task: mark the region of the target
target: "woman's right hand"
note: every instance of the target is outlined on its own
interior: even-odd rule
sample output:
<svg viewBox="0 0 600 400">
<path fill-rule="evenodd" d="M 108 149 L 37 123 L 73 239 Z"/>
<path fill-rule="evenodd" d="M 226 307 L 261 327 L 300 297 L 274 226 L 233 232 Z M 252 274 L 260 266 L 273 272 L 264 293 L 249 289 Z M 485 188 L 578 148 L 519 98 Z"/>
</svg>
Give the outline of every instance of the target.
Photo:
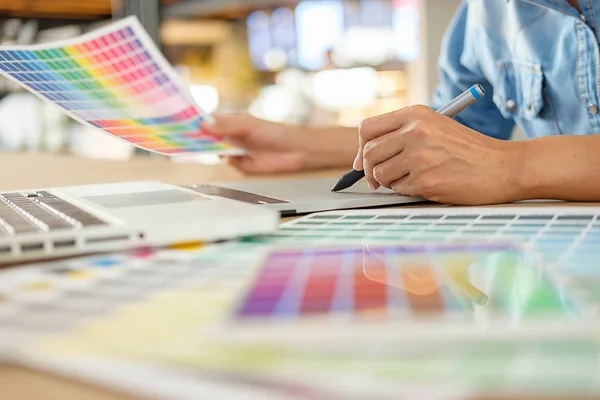
<svg viewBox="0 0 600 400">
<path fill-rule="evenodd" d="M 232 156 L 226 157 L 227 162 L 234 167 L 247 174 L 270 174 L 295 172 L 308 169 L 350 166 L 353 158 L 356 153 L 356 131 L 350 128 L 307 128 L 262 120 L 246 114 L 237 115 L 215 115 L 215 124 L 204 128 L 211 134 L 222 138 L 237 147 L 244 149 L 247 153 L 241 156 Z"/>
</svg>

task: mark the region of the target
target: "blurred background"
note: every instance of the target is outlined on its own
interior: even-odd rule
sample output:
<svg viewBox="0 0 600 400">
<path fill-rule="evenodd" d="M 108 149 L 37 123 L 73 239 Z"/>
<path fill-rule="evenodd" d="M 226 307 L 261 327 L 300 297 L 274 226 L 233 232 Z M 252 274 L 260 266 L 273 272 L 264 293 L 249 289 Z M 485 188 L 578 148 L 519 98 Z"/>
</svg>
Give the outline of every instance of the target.
<svg viewBox="0 0 600 400">
<path fill-rule="evenodd" d="M 210 113 L 248 112 L 263 119 L 309 125 L 333 125 L 356 126 L 365 118 L 416 103 L 427 103 L 437 82 L 436 62 L 443 33 L 461 0 L 0 0 L 0 41 L 2 45 L 42 43 L 74 37 L 129 15 L 137 16 L 170 62 L 182 76 L 198 104 Z M 0 77 L 0 151 L 57 152 L 104 159 L 124 159 L 150 155 L 109 136 L 71 121 L 52 105 L 48 105 Z M 215 162 L 209 158 L 195 158 L 187 161 Z"/>
</svg>

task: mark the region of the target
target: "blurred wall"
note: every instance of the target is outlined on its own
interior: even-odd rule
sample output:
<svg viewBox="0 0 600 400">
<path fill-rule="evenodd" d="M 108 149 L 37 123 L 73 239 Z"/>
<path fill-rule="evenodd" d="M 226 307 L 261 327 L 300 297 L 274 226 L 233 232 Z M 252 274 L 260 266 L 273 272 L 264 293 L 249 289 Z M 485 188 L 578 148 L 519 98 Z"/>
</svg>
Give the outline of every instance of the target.
<svg viewBox="0 0 600 400">
<path fill-rule="evenodd" d="M 428 104 L 439 80 L 437 68 L 437 62 L 441 48 L 441 42 L 444 34 L 461 1 L 462 0 L 422 0 L 419 2 L 420 12 L 420 25 L 421 51 L 419 59 L 413 62 L 408 65 L 408 70 L 411 81 L 415 83 L 410 85 L 408 95 L 411 103 L 420 104 Z"/>
</svg>

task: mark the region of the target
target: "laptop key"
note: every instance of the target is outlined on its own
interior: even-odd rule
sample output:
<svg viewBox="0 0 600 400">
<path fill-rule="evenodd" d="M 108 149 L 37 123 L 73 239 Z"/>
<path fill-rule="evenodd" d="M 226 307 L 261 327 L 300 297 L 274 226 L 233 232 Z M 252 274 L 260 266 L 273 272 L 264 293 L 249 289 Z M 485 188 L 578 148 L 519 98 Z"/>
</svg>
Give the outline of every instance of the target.
<svg viewBox="0 0 600 400">
<path fill-rule="evenodd" d="M 84 210 L 62 199 L 47 192 L 42 191 L 23 195 L 19 193 L 10 193 L 0 194 L 0 236 L 13 235 L 78 228 L 91 226 L 108 225 L 103 221 Z"/>
<path fill-rule="evenodd" d="M 35 198 L 34 202 L 38 202 L 54 210 L 59 214 L 66 216 L 71 219 L 76 221 L 84 227 L 102 225 L 106 225 L 108 224 L 84 210 L 62 199 L 47 192 L 42 191 L 37 193 L 40 197 Z"/>
</svg>

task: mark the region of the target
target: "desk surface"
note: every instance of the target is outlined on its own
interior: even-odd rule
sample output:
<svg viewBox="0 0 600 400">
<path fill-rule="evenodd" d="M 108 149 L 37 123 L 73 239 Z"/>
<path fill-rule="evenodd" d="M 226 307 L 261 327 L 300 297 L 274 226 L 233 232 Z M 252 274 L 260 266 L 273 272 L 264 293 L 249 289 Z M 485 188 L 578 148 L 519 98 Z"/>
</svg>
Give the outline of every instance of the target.
<svg viewBox="0 0 600 400">
<path fill-rule="evenodd" d="M 107 183 L 142 180 L 155 180 L 173 184 L 189 184 L 211 182 L 240 181 L 246 179 L 273 179 L 273 175 L 248 178 L 241 173 L 225 165 L 204 165 L 196 163 L 176 163 L 161 157 L 140 158 L 127 161 L 109 161 L 85 159 L 72 156 L 38 153 L 0 153 L 0 190 L 12 190 L 64 186 Z M 321 177 L 336 176 L 348 171 L 339 170 L 330 170 L 308 173 L 285 175 L 291 178 Z"/>
<path fill-rule="evenodd" d="M 235 181 L 246 179 L 265 179 L 274 177 L 259 177 L 247 178 L 242 174 L 224 165 L 206 166 L 193 163 L 174 163 L 167 159 L 159 158 L 138 159 L 129 161 L 109 161 L 91 160 L 68 156 L 42 154 L 0 153 L 0 190 L 12 190 L 74 185 L 144 180 L 157 180 L 174 184 Z M 19 400 L 50 398 L 65 400 L 123 400 L 131 398 L 83 384 L 16 367 L 0 365 L 0 392 L 3 398 Z M 292 178 L 338 176 L 342 171 L 321 171 L 302 174 L 287 175 Z"/>
<path fill-rule="evenodd" d="M 249 178 L 235 170 L 224 165 L 214 165 L 208 166 L 195 163 L 176 163 L 164 158 L 142 158 L 126 161 L 109 161 L 85 159 L 72 156 L 38 153 L 0 153 L 0 190 L 13 190 L 62 186 L 144 180 L 156 180 L 174 184 L 185 184 L 211 182 L 237 181 L 245 179 L 268 179 L 273 177 L 264 176 Z M 116 394 L 80 383 L 16 367 L 0 365 L 0 391 L 2 398 L 20 400 L 47 398 L 54 398 L 64 400 L 84 400 L 131 399 L 126 396 Z M 290 178 L 337 176 L 344 171 L 339 170 L 289 175 Z"/>
</svg>

